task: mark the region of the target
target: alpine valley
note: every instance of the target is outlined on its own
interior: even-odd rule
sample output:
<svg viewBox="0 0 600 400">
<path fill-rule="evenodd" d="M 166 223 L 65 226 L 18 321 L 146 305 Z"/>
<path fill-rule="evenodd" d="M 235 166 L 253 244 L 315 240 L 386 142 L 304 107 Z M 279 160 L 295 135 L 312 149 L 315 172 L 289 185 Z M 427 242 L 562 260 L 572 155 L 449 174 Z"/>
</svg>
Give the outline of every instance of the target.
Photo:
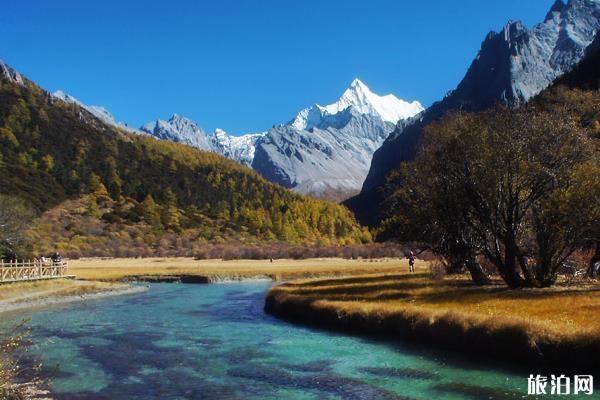
<svg viewBox="0 0 600 400">
<path fill-rule="evenodd" d="M 52 95 L 4 63 L 0 63 L 0 187 L 40 216 L 28 232 L 29 243 L 35 243 L 35 251 L 43 253 L 55 248 L 68 257 L 87 255 L 195 255 L 209 243 L 255 243 L 259 242 L 314 243 L 357 243 L 370 240 L 370 233 L 362 229 L 348 210 L 340 205 L 303 196 L 268 181 L 252 170 L 223 156 L 186 145 L 139 134 L 114 120 L 103 108 L 82 107 L 75 98 L 60 93 Z M 201 148 L 202 131 L 189 121 L 175 116 L 169 123 L 157 122 L 158 129 L 169 139 L 171 126 L 197 140 L 194 145 Z M 231 138 L 220 143 L 232 149 L 246 138 Z M 214 137 L 206 137 L 206 143 L 212 144 L 214 138 L 228 138 L 218 132 Z M 18 243 L 11 239 L 9 244 L 17 251 Z"/>
<path fill-rule="evenodd" d="M 403 122 L 424 110 L 418 101 L 406 102 L 393 95 L 380 96 L 374 93 L 359 79 L 354 79 L 337 102 L 324 106 L 317 104 L 302 110 L 288 123 L 276 125 L 264 132 L 234 136 L 220 129 L 211 134 L 207 133 L 195 122 L 176 113 L 167 120 L 158 120 L 147 123 L 134 132 L 147 134 L 160 139 L 184 144 L 223 155 L 254 169 L 270 181 L 304 194 L 326 199 L 341 200 L 358 193 L 368 172 L 372 156 L 399 122 Z M 63 100 L 77 103 L 107 123 L 123 128 L 130 129 L 125 125 L 117 122 L 104 107 L 86 105 L 59 90 L 54 95 Z"/>
<path fill-rule="evenodd" d="M 541 0 L 524 8 L 522 0 L 487 2 L 283 2 L 150 2 L 125 8 L 121 2 L 58 2 L 49 5 L 15 1 L 3 3 L 3 47 L 12 64 L 0 63 L 0 399 L 94 400 L 237 399 L 442 400 L 542 398 L 546 394 L 598 398 L 600 346 L 600 0 Z M 499 28 L 515 9 L 527 20 L 538 14 L 543 21 L 530 27 L 516 21 L 486 35 L 477 54 L 456 88 L 434 104 L 427 94 L 445 92 L 432 77 L 465 68 L 489 25 Z M 378 73 L 408 92 L 417 89 L 423 103 L 375 93 L 354 75 Z M 331 84 L 340 84 L 341 97 L 282 115 L 271 115 Z M 87 104 L 85 94 L 105 96 L 115 110 Z M 34 79 L 46 86 L 81 88 L 82 94 L 46 91 Z M 276 124 L 261 130 L 245 129 L 266 116 Z M 222 118 L 244 131 L 212 130 Z M 163 114 L 164 109 L 200 111 L 195 115 Z M 121 105 L 135 126 L 122 121 L 116 106 Z"/>
</svg>

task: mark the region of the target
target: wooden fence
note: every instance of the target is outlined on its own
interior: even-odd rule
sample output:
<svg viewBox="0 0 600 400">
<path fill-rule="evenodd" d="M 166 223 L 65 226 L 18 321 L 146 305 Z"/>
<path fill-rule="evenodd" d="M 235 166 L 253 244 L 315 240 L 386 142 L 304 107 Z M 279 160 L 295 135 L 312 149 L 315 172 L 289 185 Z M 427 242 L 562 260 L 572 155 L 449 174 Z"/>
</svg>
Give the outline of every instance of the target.
<svg viewBox="0 0 600 400">
<path fill-rule="evenodd" d="M 52 279 L 71 277 L 67 275 L 68 267 L 68 263 L 66 260 L 57 262 L 37 260 L 16 260 L 8 261 L 0 260 L 0 283 Z"/>
</svg>

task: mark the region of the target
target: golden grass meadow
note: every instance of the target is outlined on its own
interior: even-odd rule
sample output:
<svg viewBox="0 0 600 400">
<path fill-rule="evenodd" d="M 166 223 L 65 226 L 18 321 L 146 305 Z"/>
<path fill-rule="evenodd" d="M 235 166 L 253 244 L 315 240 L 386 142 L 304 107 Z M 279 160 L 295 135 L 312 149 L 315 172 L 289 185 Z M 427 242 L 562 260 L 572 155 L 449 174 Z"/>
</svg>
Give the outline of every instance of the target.
<svg viewBox="0 0 600 400">
<path fill-rule="evenodd" d="M 442 280 L 432 280 L 428 274 L 423 272 L 411 275 L 404 272 L 397 274 L 378 274 L 339 279 L 309 280 L 290 283 L 274 288 L 273 292 L 299 299 L 315 301 L 314 307 L 333 306 L 341 312 L 347 313 L 356 312 L 367 314 L 385 315 L 402 311 L 426 312 L 433 318 L 450 313 L 467 321 L 486 321 L 490 323 L 511 323 L 520 322 L 538 330 L 543 330 L 557 336 L 580 334 L 591 334 L 600 335 L 600 321 L 588 317 L 600 311 L 600 288 L 593 284 L 572 286 L 562 283 L 553 288 L 512 290 L 499 282 L 489 286 L 480 287 L 473 285 L 467 276 L 448 277 Z"/>
<path fill-rule="evenodd" d="M 343 276 L 372 273 L 393 273 L 408 269 L 407 260 L 394 258 L 366 260 L 350 260 L 339 258 L 332 258 L 297 260 L 286 259 L 264 260 L 236 260 L 226 261 L 218 259 L 210 260 L 196 260 L 192 258 L 116 258 L 112 259 L 91 259 L 71 260 L 69 272 L 74 274 L 80 279 L 108 281 L 113 281 L 142 275 L 147 276 L 176 276 L 180 275 L 203 276 L 215 278 L 239 278 L 268 277 L 277 281 L 316 277 Z"/>
</svg>

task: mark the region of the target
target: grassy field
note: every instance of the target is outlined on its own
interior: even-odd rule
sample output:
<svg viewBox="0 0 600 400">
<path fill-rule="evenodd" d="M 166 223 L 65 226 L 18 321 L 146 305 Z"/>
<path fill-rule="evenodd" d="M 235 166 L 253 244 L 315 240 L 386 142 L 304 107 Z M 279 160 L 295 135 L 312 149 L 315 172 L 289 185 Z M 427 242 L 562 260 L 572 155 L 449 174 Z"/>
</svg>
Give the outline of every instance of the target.
<svg viewBox="0 0 600 400">
<path fill-rule="evenodd" d="M 407 259 L 350 260 L 334 258 L 298 260 L 278 259 L 271 262 L 267 260 L 235 260 L 231 261 L 211 260 L 195 260 L 191 258 L 119 258 L 107 259 L 69 260 L 69 273 L 75 274 L 78 279 L 113 281 L 133 276 L 147 275 L 152 276 L 179 275 L 204 276 L 214 278 L 237 278 L 267 276 L 275 280 L 289 280 L 314 277 L 342 276 L 372 273 L 395 273 L 408 269 Z M 422 268 L 427 264 L 421 263 Z"/>
<path fill-rule="evenodd" d="M 467 277 L 452 277 L 441 280 L 432 280 L 428 274 L 422 272 L 412 275 L 406 273 L 359 276 L 350 278 L 300 281 L 278 286 L 270 291 L 267 298 L 267 310 L 276 315 L 336 328 L 397 335 L 409 339 L 420 340 L 460 350 L 471 347 L 479 352 L 515 356 L 520 353 L 524 359 L 529 358 L 536 360 L 558 361 L 579 357 L 584 365 L 592 355 L 597 360 L 600 355 L 600 320 L 596 317 L 600 311 L 600 285 L 591 282 L 572 285 L 562 282 L 552 288 L 511 290 L 498 281 L 487 287 L 475 287 Z"/>
</svg>

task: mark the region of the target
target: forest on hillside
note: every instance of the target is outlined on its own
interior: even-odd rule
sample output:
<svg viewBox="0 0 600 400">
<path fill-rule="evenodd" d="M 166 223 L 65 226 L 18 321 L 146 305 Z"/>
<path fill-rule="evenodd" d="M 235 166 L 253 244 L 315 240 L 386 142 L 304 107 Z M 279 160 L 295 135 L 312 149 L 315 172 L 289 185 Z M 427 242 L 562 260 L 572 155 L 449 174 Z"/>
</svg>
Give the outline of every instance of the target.
<svg viewBox="0 0 600 400">
<path fill-rule="evenodd" d="M 26 214 L 43 215 L 31 228 L 28 237 L 38 244 L 50 238 L 60 244 L 59 248 L 84 256 L 87 248 L 95 248 L 94 238 L 133 235 L 133 240 L 145 241 L 150 249 L 160 247 L 160 240 L 174 234 L 186 241 L 218 242 L 230 239 L 294 243 L 349 244 L 370 241 L 370 233 L 358 225 L 350 212 L 343 206 L 298 195 L 266 181 L 256 173 L 226 158 L 186 146 L 125 132 L 105 124 L 77 105 L 57 100 L 30 81 L 20 84 L 3 78 L 0 82 L 0 193 L 18 200 L 30 210 Z M 4 256 L 13 251 L 18 256 L 30 255 L 31 249 L 17 248 L 4 241 Z M 43 246 L 37 250 L 48 250 Z"/>
</svg>

